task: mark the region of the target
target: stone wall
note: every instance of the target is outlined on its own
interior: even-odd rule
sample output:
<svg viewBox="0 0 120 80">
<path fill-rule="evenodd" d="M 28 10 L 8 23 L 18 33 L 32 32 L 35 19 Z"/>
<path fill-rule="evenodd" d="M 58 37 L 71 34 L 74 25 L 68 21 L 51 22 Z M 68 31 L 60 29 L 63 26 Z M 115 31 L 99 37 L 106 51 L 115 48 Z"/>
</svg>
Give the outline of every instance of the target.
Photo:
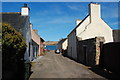
<svg viewBox="0 0 120 80">
<path fill-rule="evenodd" d="M 104 42 L 104 38 L 102 37 L 97 37 L 95 38 L 88 39 L 84 40 L 81 40 L 77 42 L 77 60 L 82 63 L 89 66 L 94 66 L 99 64 L 100 49 L 100 42 Z"/>
<path fill-rule="evenodd" d="M 101 49 L 102 46 L 105 41 L 104 37 L 96 37 L 96 56 L 95 60 L 96 58 L 95 62 L 96 60 L 96 65 L 99 65 L 99 62 Z"/>
<path fill-rule="evenodd" d="M 96 51 L 95 40 L 94 38 L 90 39 L 84 40 L 78 42 L 77 47 L 77 57 L 78 61 L 83 63 L 84 64 L 92 66 L 94 63 L 95 65 L 95 55 Z"/>
<path fill-rule="evenodd" d="M 21 16 L 21 13 L 19 12 L 5 12 L 1 13 L 0 14 L 2 14 L 2 22 L 4 23 L 8 23 L 9 24 L 17 30 L 17 31 L 22 33 L 22 35 L 24 38 L 26 42 L 27 46 L 26 51 L 24 57 L 24 58 L 27 62 L 31 61 L 33 53 L 32 55 L 31 51 L 32 53 L 31 48 L 32 46 L 31 41 L 32 43 L 31 39 L 30 28 L 29 24 L 30 24 L 29 16 Z"/>
<path fill-rule="evenodd" d="M 120 42 L 120 30 L 113 30 L 113 38 L 114 42 Z"/>
<path fill-rule="evenodd" d="M 22 35 L 24 38 L 26 42 L 27 46 L 24 56 L 25 64 L 22 60 L 18 62 L 12 66 L 14 68 L 13 70 L 11 69 L 9 70 L 11 71 L 7 70 L 4 70 L 7 72 L 4 72 L 8 74 L 6 75 L 12 77 L 12 73 L 14 73 L 14 69 L 15 71 L 16 70 L 15 74 L 13 74 L 13 79 L 11 80 L 21 80 L 19 79 L 24 80 L 28 80 L 24 78 L 28 78 L 30 74 L 30 63 L 29 63 L 32 59 L 32 54 L 31 47 L 32 49 L 31 39 L 30 30 L 29 23 L 30 25 L 29 16 L 21 16 L 20 12 L 5 12 L 5 13 L 3 12 L 1 16 L 1 12 L 0 15 L 1 18 L 2 16 L 2 21 L 3 23 L 7 23 L 9 24 L 17 30 L 17 31 L 22 33 Z M 9 67 L 10 69 L 12 67 Z M 4 74 L 3 76 L 5 76 Z"/>
<path fill-rule="evenodd" d="M 40 55 L 40 36 L 38 34 L 37 30 L 32 29 L 32 25 L 30 25 L 30 29 L 31 35 L 32 40 L 38 45 L 38 48 L 37 55 Z M 37 45 L 32 45 L 35 46 Z M 33 53 L 34 55 L 34 52 Z"/>
</svg>

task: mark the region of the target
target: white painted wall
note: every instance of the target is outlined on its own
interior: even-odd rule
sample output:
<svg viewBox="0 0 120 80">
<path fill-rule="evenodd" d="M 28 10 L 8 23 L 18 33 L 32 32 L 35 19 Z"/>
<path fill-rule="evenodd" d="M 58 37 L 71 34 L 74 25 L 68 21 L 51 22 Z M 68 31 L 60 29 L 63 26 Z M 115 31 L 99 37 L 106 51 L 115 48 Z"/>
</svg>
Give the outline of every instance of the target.
<svg viewBox="0 0 120 80">
<path fill-rule="evenodd" d="M 68 39 L 66 39 L 62 44 L 62 49 L 66 50 L 68 45 Z"/>
<path fill-rule="evenodd" d="M 100 13 L 101 15 L 100 10 L 100 4 L 95 4 L 91 3 L 89 7 L 90 7 L 90 14 L 83 22 L 79 27 L 78 26 L 76 31 L 78 31 L 76 33 L 78 34 L 76 36 L 83 38 L 81 39 L 83 40 L 91 38 L 94 38 L 98 36 L 101 36 L 105 38 L 105 43 L 112 42 L 113 42 L 112 31 L 112 29 L 102 20 L 100 16 L 101 16 Z"/>
<path fill-rule="evenodd" d="M 39 49 L 38 47 L 39 51 L 38 49 L 38 55 L 40 55 L 40 37 L 37 32 L 35 32 L 32 28 L 32 24 L 30 24 L 31 37 L 34 42 L 39 45 Z"/>
<path fill-rule="evenodd" d="M 21 15 L 24 16 L 28 16 L 29 14 L 29 8 L 27 7 L 22 7 L 21 10 Z"/>
<path fill-rule="evenodd" d="M 58 50 L 59 48 L 62 53 L 62 48 L 64 50 L 68 49 L 67 48 L 68 43 L 66 38 L 62 39 L 58 42 L 57 47 Z"/>
<path fill-rule="evenodd" d="M 26 17 L 25 25 L 24 26 L 25 26 L 25 28 L 23 32 L 23 36 L 24 36 L 27 46 L 25 54 L 24 54 L 24 58 L 26 60 L 26 62 L 30 62 L 32 59 L 33 56 L 32 56 L 32 53 L 31 52 L 32 52 L 32 48 L 31 48 L 32 44 L 31 44 L 32 41 L 31 41 L 31 32 L 30 32 L 30 27 L 29 24 L 30 24 L 30 21 L 29 21 L 29 16 Z M 30 54 L 29 51 L 30 51 Z M 30 46 L 30 48 L 29 47 Z M 30 44 L 30 45 L 29 45 Z M 29 50 L 30 49 L 30 50 Z"/>
<path fill-rule="evenodd" d="M 112 30 L 101 18 L 99 21 L 94 23 L 95 22 L 90 23 L 85 30 L 81 33 L 80 34 L 81 30 L 78 28 L 77 32 L 78 30 L 77 34 L 78 32 L 77 36 L 79 37 L 82 37 L 82 41 L 83 40 L 91 38 L 94 38 L 98 36 L 99 37 L 100 36 L 105 38 L 105 43 L 112 42 L 113 42 L 112 31 Z"/>
<path fill-rule="evenodd" d="M 87 26 L 89 24 L 90 20 L 89 15 L 81 24 L 78 29 L 75 30 L 68 35 L 68 56 L 69 56 L 77 60 L 77 46 L 76 48 L 77 44 L 76 45 L 77 42 L 77 37 L 76 39 L 77 34 L 82 33 L 82 30 L 83 32 L 86 25 Z M 80 27 L 80 26 L 84 26 L 84 27 Z M 79 23 L 80 23 L 80 22 L 79 21 Z"/>
<path fill-rule="evenodd" d="M 24 55 L 24 60 L 26 60 L 26 62 L 31 62 L 33 58 L 32 47 L 32 40 L 30 26 L 30 22 L 29 11 L 29 7 L 22 7 L 21 10 L 21 16 L 26 17 L 26 19 L 24 23 L 25 23 L 25 28 L 23 32 L 24 34 L 23 35 L 25 39 L 27 46 L 26 51 Z"/>
<path fill-rule="evenodd" d="M 73 58 L 76 59 L 77 59 L 77 55 L 76 46 L 76 30 L 74 31 L 70 34 L 68 36 L 68 56 Z"/>
<path fill-rule="evenodd" d="M 90 16 L 86 16 L 88 17 L 76 28 L 76 36 L 80 37 L 78 36 L 81 35 L 90 23 Z M 89 36 L 89 35 L 88 34 L 88 36 Z"/>
</svg>

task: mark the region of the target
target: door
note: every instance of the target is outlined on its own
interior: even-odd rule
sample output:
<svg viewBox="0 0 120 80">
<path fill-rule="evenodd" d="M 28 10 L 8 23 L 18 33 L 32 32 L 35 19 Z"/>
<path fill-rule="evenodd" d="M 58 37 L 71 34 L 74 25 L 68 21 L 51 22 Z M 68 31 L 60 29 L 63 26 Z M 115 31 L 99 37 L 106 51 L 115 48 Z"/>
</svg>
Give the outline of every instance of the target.
<svg viewBox="0 0 120 80">
<path fill-rule="evenodd" d="M 29 58 L 30 56 L 30 41 L 29 43 Z"/>
<path fill-rule="evenodd" d="M 86 64 L 87 59 L 86 61 L 87 57 L 86 59 L 87 52 L 86 50 L 88 50 L 86 48 L 88 47 L 84 46 L 83 46 L 84 58 L 84 64 Z"/>
</svg>

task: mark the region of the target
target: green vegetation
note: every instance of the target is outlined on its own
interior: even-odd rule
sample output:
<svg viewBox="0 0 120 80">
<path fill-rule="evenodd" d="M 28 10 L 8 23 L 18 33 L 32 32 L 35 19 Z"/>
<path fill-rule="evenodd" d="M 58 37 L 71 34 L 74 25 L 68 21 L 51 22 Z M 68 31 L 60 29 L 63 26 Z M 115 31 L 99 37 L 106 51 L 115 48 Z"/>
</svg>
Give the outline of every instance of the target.
<svg viewBox="0 0 120 80">
<path fill-rule="evenodd" d="M 43 51 L 40 55 L 40 56 L 44 56 L 47 52 L 48 51 Z"/>
<path fill-rule="evenodd" d="M 27 47 L 24 39 L 23 36 L 12 27 L 8 24 L 3 23 L 2 26 L 2 47 L 3 57 L 9 58 L 10 61 L 11 59 L 14 60 L 18 58 L 20 58 L 18 59 L 22 58 L 25 52 L 26 47 Z"/>
<path fill-rule="evenodd" d="M 21 76 L 25 76 L 23 75 L 24 71 L 24 63 L 23 59 L 25 51 L 27 46 L 25 41 L 22 35 L 20 35 L 22 34 L 18 32 L 12 27 L 8 24 L 4 23 L 2 23 L 1 25 L 0 23 L 0 28 L 2 25 L 2 63 L 3 63 L 2 65 L 3 69 L 3 73 L 11 72 L 11 75 L 13 72 L 13 76 L 12 74 L 11 78 L 15 77 L 13 78 L 17 77 L 19 78 Z M 6 78 L 7 78 L 7 75 L 2 75 Z"/>
</svg>

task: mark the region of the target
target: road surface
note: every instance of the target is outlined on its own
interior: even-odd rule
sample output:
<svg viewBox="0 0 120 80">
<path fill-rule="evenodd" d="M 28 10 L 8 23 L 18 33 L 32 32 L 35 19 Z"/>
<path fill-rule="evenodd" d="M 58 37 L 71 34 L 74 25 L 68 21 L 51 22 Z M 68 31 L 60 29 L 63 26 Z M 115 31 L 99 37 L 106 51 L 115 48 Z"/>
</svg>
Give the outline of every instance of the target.
<svg viewBox="0 0 120 80">
<path fill-rule="evenodd" d="M 91 71 L 85 66 L 70 59 L 59 54 L 55 54 L 54 51 L 50 51 L 52 52 L 48 53 L 38 61 L 36 63 L 32 63 L 32 70 L 33 72 L 30 77 L 30 80 L 33 78 L 87 78 L 92 79 L 97 78 L 104 79 L 104 78 L 98 75 Z"/>
</svg>

